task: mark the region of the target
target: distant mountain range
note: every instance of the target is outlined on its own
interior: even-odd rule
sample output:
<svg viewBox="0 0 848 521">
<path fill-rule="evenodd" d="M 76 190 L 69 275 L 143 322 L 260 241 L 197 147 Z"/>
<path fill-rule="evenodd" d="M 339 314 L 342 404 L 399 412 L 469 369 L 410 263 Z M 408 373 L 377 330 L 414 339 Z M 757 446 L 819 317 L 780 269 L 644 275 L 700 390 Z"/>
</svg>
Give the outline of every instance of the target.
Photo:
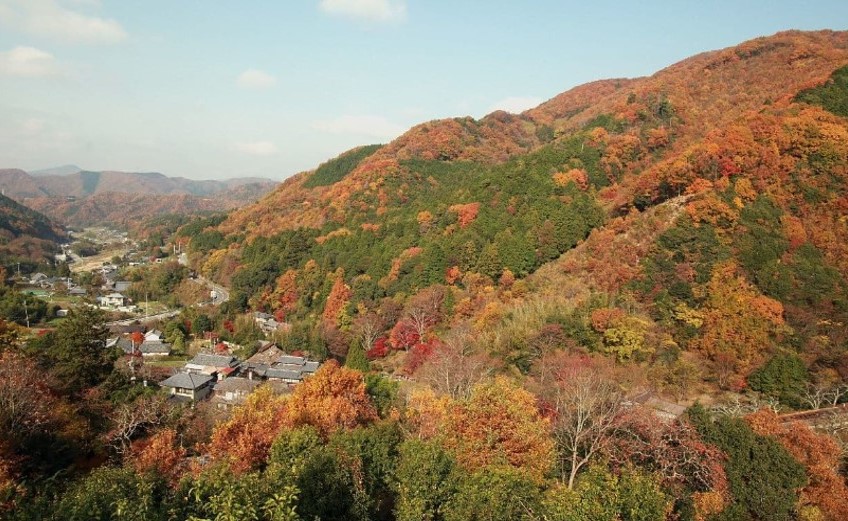
<svg viewBox="0 0 848 521">
<path fill-rule="evenodd" d="M 0 169 L 0 189 L 4 195 L 45 213 L 57 221 L 74 226 L 83 226 L 95 224 L 123 224 L 170 213 L 187 214 L 202 212 L 228 210 L 257 200 L 278 185 L 275 181 L 263 178 L 239 178 L 223 180 L 194 180 L 178 177 L 170 177 L 154 172 L 84 171 L 72 164 L 28 173 L 19 169 Z"/>
<path fill-rule="evenodd" d="M 75 174 L 83 171 L 83 169 L 75 165 L 64 165 L 60 166 L 37 170 L 27 172 L 32 176 L 36 177 L 49 176 L 62 176 Z"/>
<path fill-rule="evenodd" d="M 157 172 L 86 171 L 70 165 L 27 173 L 23 170 L 13 169 L 0 170 L 0 186 L 8 197 L 19 199 L 38 197 L 65 196 L 83 197 L 100 193 L 113 192 L 132 194 L 155 194 L 162 195 L 177 194 L 206 196 L 245 185 L 255 184 L 275 186 L 277 182 L 264 178 L 239 178 L 223 180 L 193 180 L 180 177 L 169 177 Z"/>
</svg>

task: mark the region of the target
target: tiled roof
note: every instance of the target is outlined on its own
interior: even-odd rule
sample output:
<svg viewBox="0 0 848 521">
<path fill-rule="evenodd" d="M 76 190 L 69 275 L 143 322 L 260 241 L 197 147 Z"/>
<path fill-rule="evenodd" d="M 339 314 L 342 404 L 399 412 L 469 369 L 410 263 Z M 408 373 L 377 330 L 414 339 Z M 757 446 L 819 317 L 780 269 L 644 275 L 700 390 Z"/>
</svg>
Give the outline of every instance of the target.
<svg viewBox="0 0 848 521">
<path fill-rule="evenodd" d="M 302 379 L 301 373 L 298 371 L 288 369 L 272 368 L 267 369 L 266 374 L 266 378 L 272 378 L 290 380 L 296 380 L 298 381 Z"/>
<path fill-rule="evenodd" d="M 214 385 L 214 389 L 216 392 L 237 391 L 242 391 L 251 392 L 262 383 L 261 381 L 238 377 L 233 377 L 231 378 L 227 378 L 218 382 Z"/>
<path fill-rule="evenodd" d="M 220 355 L 204 353 L 200 353 L 187 363 L 200 366 L 223 367 L 227 367 L 236 365 L 236 358 L 228 355 Z"/>
<path fill-rule="evenodd" d="M 198 374 L 184 373 L 177 373 L 160 383 L 161 386 L 188 389 L 198 389 L 213 380 L 212 376 Z"/>
<path fill-rule="evenodd" d="M 145 341 L 140 345 L 139 349 L 142 354 L 169 354 L 171 350 L 171 345 L 160 341 Z"/>
<path fill-rule="evenodd" d="M 278 358 L 277 362 L 281 364 L 302 366 L 307 361 L 303 357 L 287 355 L 284 355 Z"/>
</svg>

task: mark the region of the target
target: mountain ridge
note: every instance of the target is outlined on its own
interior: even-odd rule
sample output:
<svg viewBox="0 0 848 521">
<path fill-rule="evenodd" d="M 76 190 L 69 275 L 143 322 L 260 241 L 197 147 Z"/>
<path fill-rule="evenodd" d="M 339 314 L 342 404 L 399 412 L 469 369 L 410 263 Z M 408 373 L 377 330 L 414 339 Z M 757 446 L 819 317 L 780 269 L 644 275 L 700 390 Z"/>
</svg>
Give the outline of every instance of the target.
<svg viewBox="0 0 848 521">
<path fill-rule="evenodd" d="M 123 226 L 135 224 L 149 217 L 171 214 L 189 214 L 225 211 L 254 201 L 273 188 L 278 183 L 262 178 L 235 178 L 223 180 L 193 180 L 179 177 L 171 178 L 156 172 L 143 173 L 110 171 L 96 172 L 81 170 L 77 172 L 59 175 L 44 173 L 35 177 L 19 169 L 0 170 L 0 186 L 5 194 L 47 214 L 54 219 L 72 226 L 86 226 L 100 224 Z"/>
</svg>

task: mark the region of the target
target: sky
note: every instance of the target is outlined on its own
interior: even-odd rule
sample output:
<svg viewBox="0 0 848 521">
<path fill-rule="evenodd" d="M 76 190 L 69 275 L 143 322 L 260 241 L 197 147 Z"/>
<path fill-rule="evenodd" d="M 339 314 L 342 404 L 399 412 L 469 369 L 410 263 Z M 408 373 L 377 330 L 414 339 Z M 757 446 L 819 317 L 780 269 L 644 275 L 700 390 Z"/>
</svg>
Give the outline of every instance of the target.
<svg viewBox="0 0 848 521">
<path fill-rule="evenodd" d="M 335 0 L 0 0 L 0 168 L 40 169 L 71 164 L 90 170 L 157 171 L 173 177 L 208 179 L 255 176 L 279 180 L 313 167 L 357 145 L 388 142 L 415 124 L 434 119 L 470 115 L 477 119 L 498 108 L 518 113 L 573 87 L 600 78 L 647 76 L 685 57 L 788 29 L 848 29 L 848 0 L 712 0 L 708 2 L 691 0 Z"/>
</svg>

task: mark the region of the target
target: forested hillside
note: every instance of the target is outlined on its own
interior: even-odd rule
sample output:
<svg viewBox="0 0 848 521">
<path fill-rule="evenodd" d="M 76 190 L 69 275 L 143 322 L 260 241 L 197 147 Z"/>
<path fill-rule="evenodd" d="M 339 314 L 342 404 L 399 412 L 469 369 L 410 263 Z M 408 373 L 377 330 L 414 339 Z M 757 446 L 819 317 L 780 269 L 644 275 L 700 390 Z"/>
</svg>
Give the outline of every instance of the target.
<svg viewBox="0 0 848 521">
<path fill-rule="evenodd" d="M 32 263 L 36 264 L 52 258 L 58 250 L 57 242 L 66 236 L 62 228 L 42 214 L 18 203 L 4 195 L 0 195 L 0 267 L 9 265 L 18 262 Z"/>
<path fill-rule="evenodd" d="M 467 118 L 424 123 L 386 146 L 361 148 L 293 178 L 257 204 L 232 212 L 227 220 L 204 231 L 191 227 L 193 263 L 206 274 L 232 286 L 234 311 L 262 310 L 321 334 L 308 342 L 341 357 L 358 339 L 356 324 L 373 315 L 386 339 L 402 325 L 416 296 L 436 292 L 445 303 L 437 319 L 416 329 L 420 340 L 439 340 L 445 331 L 470 325 L 473 336 L 498 334 L 498 339 L 478 347 L 525 371 L 540 352 L 526 344 L 548 326 L 563 329 L 562 336 L 584 349 L 614 354 L 620 362 L 647 363 L 660 369 L 683 353 L 710 368 L 699 377 L 738 390 L 773 356 L 800 356 L 813 378 L 832 378 L 841 369 L 846 313 L 846 123 L 841 113 L 848 48 L 846 33 L 785 33 L 696 56 L 640 80 L 606 80 L 571 90 L 523 114 L 494 113 L 478 121 Z M 538 295 L 550 277 L 567 277 L 576 297 L 554 301 Z M 529 301 L 544 303 L 545 311 L 518 327 L 514 314 Z M 378 339 L 369 339 L 364 348 L 371 351 Z M 551 260 L 543 273 L 526 278 Z"/>
<path fill-rule="evenodd" d="M 496 112 L 481 119 L 459 118 L 422 123 L 389 144 L 358 147 L 288 180 L 256 204 L 183 224 L 172 239 L 188 247 L 191 268 L 231 289 L 222 307 L 186 308 L 161 330 L 183 341 L 191 331 L 221 354 L 257 354 L 256 339 L 268 339 L 285 358 L 306 357 L 323 364 L 299 383 L 266 382 L 230 409 L 205 400 L 186 405 L 134 380 L 110 350 L 93 310 L 74 312 L 53 331 L 25 338 L 16 326 L 0 326 L 0 400 L 15 407 L 0 407 L 0 513 L 15 519 L 191 519 L 473 521 L 684 520 L 689 521 L 842 520 L 848 518 L 846 402 L 848 398 L 848 100 L 848 32 L 791 31 L 692 57 L 645 78 L 607 80 L 577 87 L 519 115 Z M 261 371 L 255 358 L 238 366 Z M 53 443 L 57 457 L 38 450 Z"/>
</svg>

